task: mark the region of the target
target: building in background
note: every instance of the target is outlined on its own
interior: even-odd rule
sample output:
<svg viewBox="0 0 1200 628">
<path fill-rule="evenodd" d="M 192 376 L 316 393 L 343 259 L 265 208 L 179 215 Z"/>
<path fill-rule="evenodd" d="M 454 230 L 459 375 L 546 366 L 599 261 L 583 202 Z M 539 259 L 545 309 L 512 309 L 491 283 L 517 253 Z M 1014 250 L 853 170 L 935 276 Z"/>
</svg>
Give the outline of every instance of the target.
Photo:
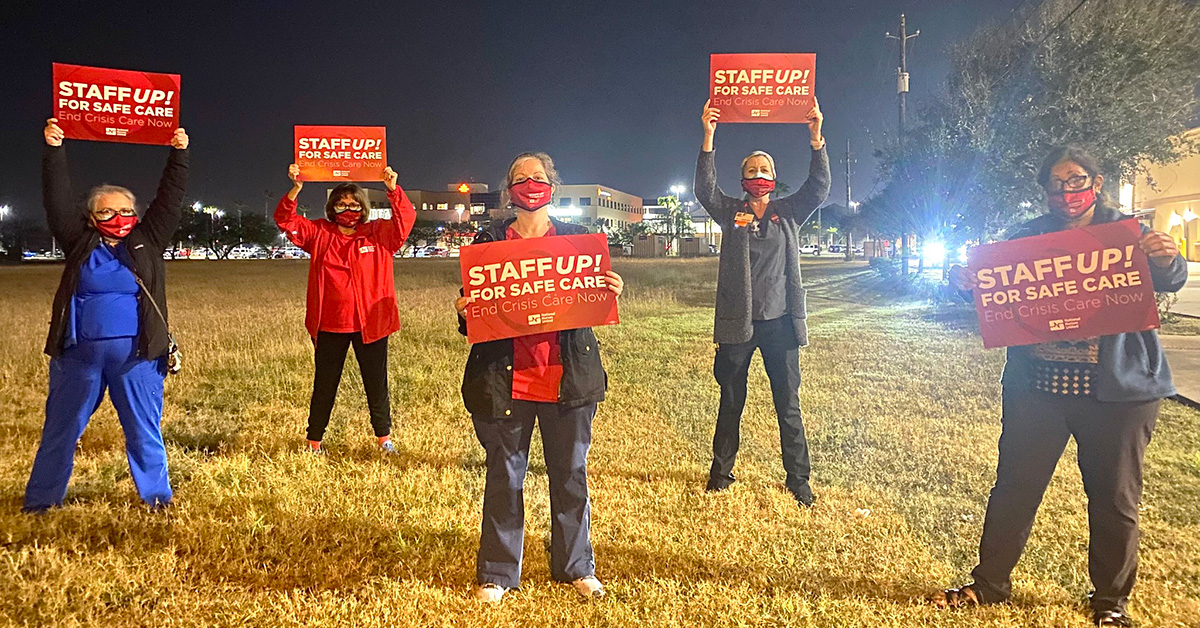
<svg viewBox="0 0 1200 628">
<path fill-rule="evenodd" d="M 477 223 L 486 222 L 489 218 L 489 209 L 486 205 L 486 199 L 493 195 L 488 190 L 487 184 L 477 183 L 456 183 L 447 185 L 447 189 L 442 191 L 415 189 L 405 189 L 405 193 L 413 204 L 417 214 L 417 219 L 446 223 L 470 222 Z M 384 189 L 366 188 L 371 208 L 371 219 L 390 218 L 390 206 Z"/>
<path fill-rule="evenodd" d="M 643 219 L 643 203 L 640 197 L 605 186 L 597 184 L 577 184 L 573 185 L 562 185 L 557 188 L 553 204 L 548 210 L 550 215 L 560 220 L 595 228 L 603 226 L 608 231 L 620 230 Z"/>
<path fill-rule="evenodd" d="M 1194 152 L 1176 163 L 1164 165 L 1148 164 L 1149 178 L 1140 175 L 1131 183 L 1122 184 L 1120 192 L 1120 205 L 1135 211 L 1156 210 L 1150 220 L 1152 229 L 1166 233 L 1175 238 L 1181 251 L 1188 261 L 1200 261 L 1200 152 Z M 1186 141 L 1200 141 L 1200 126 L 1183 133 L 1182 139 Z"/>
</svg>

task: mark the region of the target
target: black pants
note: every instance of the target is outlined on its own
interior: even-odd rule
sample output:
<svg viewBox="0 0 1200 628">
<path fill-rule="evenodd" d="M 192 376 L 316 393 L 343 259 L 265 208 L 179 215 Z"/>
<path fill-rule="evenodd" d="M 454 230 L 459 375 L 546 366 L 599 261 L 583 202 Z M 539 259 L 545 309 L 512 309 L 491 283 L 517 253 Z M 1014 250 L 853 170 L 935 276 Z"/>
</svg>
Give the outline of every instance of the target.
<svg viewBox="0 0 1200 628">
<path fill-rule="evenodd" d="M 713 461 L 710 471 L 709 488 L 722 489 L 734 481 L 732 472 L 740 442 L 740 423 L 747 395 L 748 368 L 755 350 L 760 350 L 769 381 L 779 424 L 782 456 L 788 489 L 802 502 L 809 503 L 813 500 L 810 485 L 810 458 L 803 424 L 798 391 L 801 381 L 799 361 L 799 346 L 791 320 L 787 316 L 767 321 L 753 321 L 753 336 L 748 342 L 737 344 L 719 344 L 714 361 L 714 376 L 720 387 L 720 399 L 717 422 L 713 442 Z"/>
<path fill-rule="evenodd" d="M 1004 392 L 997 478 L 989 498 L 980 545 L 980 561 L 972 574 L 986 602 L 1007 599 L 1011 591 L 1010 575 L 1023 551 L 1045 490 L 1070 437 L 1076 438 L 1079 466 L 1088 502 L 1089 532 L 1089 575 L 1095 590 L 1090 601 L 1094 610 L 1124 610 L 1134 583 L 1138 559 L 1138 505 L 1141 497 L 1144 454 L 1154 429 L 1160 401 L 1115 403 L 1097 401 L 1088 397 L 1062 396 L 1040 392 Z"/>
<path fill-rule="evenodd" d="M 595 403 L 564 410 L 554 403 L 513 401 L 512 416 L 499 418 L 473 417 L 475 432 L 486 453 L 486 477 L 480 546 L 477 559 L 477 576 L 479 584 L 492 583 L 507 588 L 519 587 L 524 540 L 524 515 L 523 486 L 527 470 L 530 444 L 535 419 L 541 430 L 544 456 L 549 483 L 551 523 L 550 570 L 554 580 L 566 582 L 594 575 L 595 567 L 590 535 L 590 505 L 587 483 L 587 457 L 591 442 L 591 426 L 597 407 Z"/>
<path fill-rule="evenodd" d="M 377 437 L 388 436 L 391 431 L 390 404 L 387 371 L 388 337 L 364 345 L 360 333 L 337 333 L 320 331 L 317 336 L 315 350 L 315 370 L 307 433 L 308 440 L 322 441 L 333 408 L 348 349 L 353 343 L 355 356 L 359 366 L 368 403 L 371 423 Z"/>
</svg>

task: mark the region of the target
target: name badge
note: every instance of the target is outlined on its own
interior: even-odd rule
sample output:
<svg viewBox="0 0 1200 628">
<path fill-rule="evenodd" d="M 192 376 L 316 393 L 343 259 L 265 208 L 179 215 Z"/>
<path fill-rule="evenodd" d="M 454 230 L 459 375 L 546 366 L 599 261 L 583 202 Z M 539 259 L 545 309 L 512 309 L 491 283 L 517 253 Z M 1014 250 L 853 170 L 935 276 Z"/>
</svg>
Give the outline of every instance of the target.
<svg viewBox="0 0 1200 628">
<path fill-rule="evenodd" d="M 373 252 L 375 251 L 375 245 L 366 245 L 359 248 L 359 253 L 362 254 Z"/>
<path fill-rule="evenodd" d="M 754 219 L 754 214 L 749 212 L 737 212 L 734 218 L 735 226 L 739 228 L 746 228 Z"/>
</svg>

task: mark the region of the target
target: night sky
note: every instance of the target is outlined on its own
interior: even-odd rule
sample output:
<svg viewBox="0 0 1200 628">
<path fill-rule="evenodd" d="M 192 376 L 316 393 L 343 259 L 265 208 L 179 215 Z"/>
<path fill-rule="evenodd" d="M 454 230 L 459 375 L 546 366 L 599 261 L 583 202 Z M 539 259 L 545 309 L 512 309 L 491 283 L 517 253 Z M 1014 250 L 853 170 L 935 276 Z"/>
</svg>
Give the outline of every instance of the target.
<svg viewBox="0 0 1200 628">
<path fill-rule="evenodd" d="M 0 75 L 4 80 L 0 126 L 0 200 L 23 215 L 40 220 L 40 132 L 51 109 L 51 62 L 182 74 L 182 123 L 192 139 L 192 170 L 189 197 L 224 206 L 236 201 L 262 209 L 267 191 L 272 204 L 288 188 L 294 124 L 386 125 L 390 162 L 407 188 L 442 189 L 451 181 L 472 180 L 498 185 L 511 158 L 524 150 L 545 150 L 555 159 L 565 183 L 600 183 L 647 198 L 663 194 L 675 182 L 690 186 L 702 134 L 699 116 L 706 94 L 710 52 L 817 52 L 817 95 L 824 111 L 834 177 L 830 202 L 844 202 L 841 159 L 848 136 L 859 159 L 852 181 L 857 201 L 875 187 L 873 150 L 888 141 L 896 126 L 896 42 L 884 39 L 884 31 L 896 31 L 901 11 L 922 35 L 910 42 L 910 115 L 946 80 L 948 48 L 985 23 L 1006 17 L 1025 0 L 877 2 L 640 2 L 429 2 L 370 5 L 345 2 L 246 2 L 235 8 L 176 8 L 185 3 L 5 3 L 0 10 Z M 774 154 L 782 182 L 800 184 L 807 167 L 807 126 L 776 124 L 720 124 L 716 138 L 721 186 L 736 190 L 737 161 L 754 148 Z M 99 182 L 127 185 L 146 201 L 152 195 L 167 148 L 67 140 L 76 192 Z M 305 194 L 314 201 L 324 187 L 312 184 Z"/>
</svg>

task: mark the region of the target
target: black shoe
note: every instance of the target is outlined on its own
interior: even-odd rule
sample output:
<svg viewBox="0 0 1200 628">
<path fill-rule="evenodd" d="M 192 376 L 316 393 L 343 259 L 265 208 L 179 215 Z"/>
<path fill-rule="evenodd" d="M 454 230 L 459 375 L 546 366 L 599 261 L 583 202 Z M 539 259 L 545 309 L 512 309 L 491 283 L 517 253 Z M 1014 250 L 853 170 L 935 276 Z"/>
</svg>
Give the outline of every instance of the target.
<svg viewBox="0 0 1200 628">
<path fill-rule="evenodd" d="M 1096 626 L 1101 627 L 1119 627 L 1128 628 L 1135 625 L 1131 617 L 1121 611 L 1115 610 L 1106 610 L 1104 611 L 1093 611 L 1093 620 Z"/>
<path fill-rule="evenodd" d="M 806 484 L 802 488 L 796 489 L 788 488 L 789 491 L 802 508 L 810 508 L 815 504 L 816 498 L 813 494 L 810 487 Z"/>
<path fill-rule="evenodd" d="M 707 483 L 705 490 L 713 493 L 723 491 L 730 487 L 737 478 L 733 478 L 731 473 L 730 478 L 721 478 L 710 476 Z"/>
</svg>

